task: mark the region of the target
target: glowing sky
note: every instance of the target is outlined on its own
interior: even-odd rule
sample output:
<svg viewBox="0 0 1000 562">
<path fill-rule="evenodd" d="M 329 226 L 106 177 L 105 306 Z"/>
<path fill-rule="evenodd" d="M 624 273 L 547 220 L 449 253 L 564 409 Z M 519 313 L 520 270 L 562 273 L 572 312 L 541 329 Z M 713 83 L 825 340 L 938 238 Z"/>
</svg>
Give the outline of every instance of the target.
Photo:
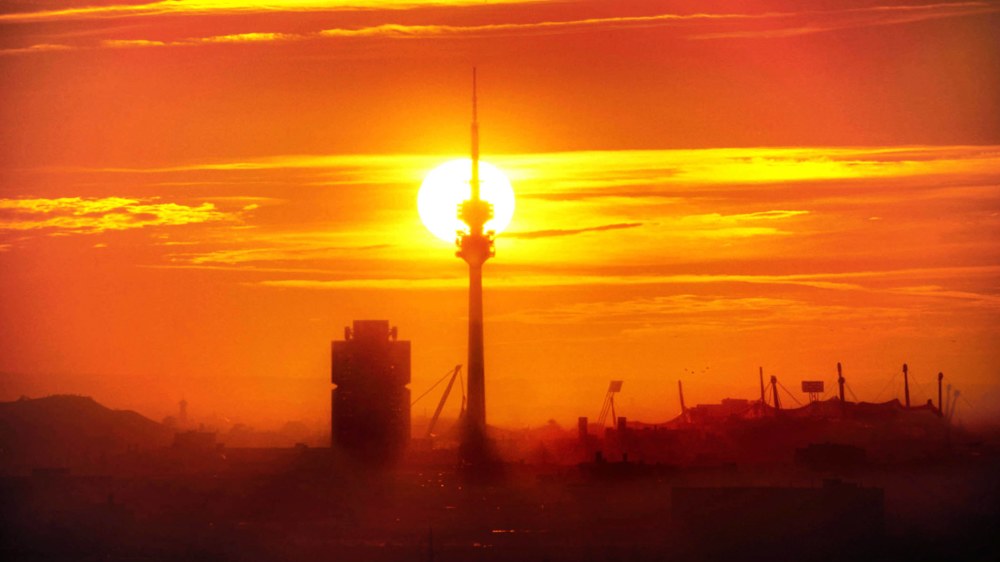
<svg viewBox="0 0 1000 562">
<path fill-rule="evenodd" d="M 465 357 L 465 268 L 449 248 L 424 229 L 416 212 L 416 191 L 428 170 L 467 151 L 471 66 L 479 66 L 483 154 L 509 174 L 518 198 L 515 216 L 485 271 L 488 417 L 503 424 L 572 423 L 576 415 L 596 416 L 609 378 L 625 379 L 619 410 L 634 420 L 662 421 L 677 414 L 676 381 L 684 378 L 688 403 L 755 396 L 758 365 L 796 391 L 800 379 L 834 380 L 838 360 L 859 399 L 885 400 L 901 394 L 897 370 L 908 361 L 917 403 L 929 399 L 938 370 L 963 393 L 958 415 L 969 421 L 1000 418 L 1000 51 L 1000 4 L 992 2 L 785 1 L 345 2 L 93 1 L 0 2 L 0 372 L 0 399 L 71 391 L 160 418 L 185 396 L 193 416 L 219 414 L 260 424 L 328 415 L 329 345 L 353 319 L 388 318 L 413 345 L 413 390 L 418 394 Z"/>
</svg>

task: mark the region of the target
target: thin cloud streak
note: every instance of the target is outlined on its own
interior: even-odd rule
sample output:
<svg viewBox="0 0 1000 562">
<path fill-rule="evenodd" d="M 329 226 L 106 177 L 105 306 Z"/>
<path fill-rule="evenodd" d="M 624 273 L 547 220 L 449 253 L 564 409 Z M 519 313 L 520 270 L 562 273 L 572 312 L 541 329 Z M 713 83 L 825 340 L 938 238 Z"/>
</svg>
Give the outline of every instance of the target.
<svg viewBox="0 0 1000 562">
<path fill-rule="evenodd" d="M 725 238 L 742 238 L 765 235 L 791 235 L 792 231 L 784 231 L 776 227 L 766 226 L 748 226 L 744 224 L 768 220 L 781 220 L 808 214 L 806 210 L 773 210 L 759 212 L 728 215 L 717 213 L 684 216 L 675 222 L 679 228 L 672 232 L 676 235 L 698 238 L 720 239 Z"/>
<path fill-rule="evenodd" d="M 936 19 L 1000 12 L 998 7 L 980 2 L 903 6 L 880 6 L 842 10 L 793 12 L 731 13 L 658 14 L 645 16 L 626 16 L 572 20 L 463 26 L 451 25 L 410 25 L 388 24 L 355 29 L 330 29 L 319 32 L 324 36 L 341 37 L 363 37 L 367 36 L 411 38 L 462 36 L 513 35 L 527 33 L 567 33 L 593 29 L 657 27 L 673 23 L 707 21 L 785 20 L 805 16 L 851 16 L 859 13 L 869 15 L 867 20 L 842 22 L 822 27 L 794 27 L 763 32 L 787 36 L 879 25 L 898 25 Z M 709 39 L 743 35 L 731 35 L 720 33 L 695 35 L 690 39 Z M 909 12 L 898 16 L 897 12 Z M 732 32 L 738 34 L 756 32 Z"/>
<path fill-rule="evenodd" d="M 78 49 L 109 48 L 175 47 L 188 47 L 205 44 L 241 44 L 299 41 L 344 38 L 376 38 L 399 39 L 465 37 L 480 37 L 501 35 L 569 33 L 601 28 L 642 27 L 661 26 L 671 23 L 689 21 L 720 21 L 788 17 L 794 14 L 661 14 L 649 16 L 627 16 L 573 20 L 475 25 L 442 25 L 438 24 L 416 25 L 388 23 L 358 28 L 335 28 L 306 33 L 249 32 L 245 33 L 196 37 L 173 41 L 166 41 L 142 39 L 112 39 L 101 41 L 97 46 L 79 46 Z M 41 45 L 27 48 L 2 51 L 9 54 L 31 52 Z"/>
<path fill-rule="evenodd" d="M 142 4 L 122 4 L 0 14 L 0 22 L 24 22 L 120 18 L 146 16 L 234 14 L 238 15 L 255 13 L 322 12 L 349 11 L 378 9 L 387 10 L 400 10 L 424 7 L 481 5 L 481 0 L 348 0 L 335 1 L 325 0 L 270 0 L 263 2 L 232 0 L 163 0 Z M 496 0 L 492 3 L 524 4 L 539 2 L 545 0 Z"/>
<path fill-rule="evenodd" d="M 502 235 L 506 238 L 525 239 L 531 239 L 555 237 L 569 236 L 586 233 L 600 232 L 641 227 L 643 223 L 618 223 L 575 229 L 556 229 L 532 231 L 512 232 L 507 232 Z"/>
<path fill-rule="evenodd" d="M 811 23 L 806 25 L 764 30 L 751 30 L 710 33 L 695 35 L 689 38 L 697 40 L 738 39 L 778 39 L 845 30 L 908 24 L 940 19 L 978 15 L 1000 12 L 1000 7 L 981 2 L 940 4 L 914 6 L 880 6 L 866 9 L 848 10 L 845 14 L 864 12 L 867 17 L 861 20 L 826 23 Z"/>
<path fill-rule="evenodd" d="M 153 174 L 184 172 L 217 171 L 228 171 L 232 172 L 245 171 L 296 169 L 338 168 L 359 170 L 358 174 L 385 169 L 396 169 L 417 166 L 432 166 L 440 163 L 442 156 L 438 155 L 394 154 L 335 154 L 333 155 L 283 155 L 235 161 L 211 162 L 177 166 L 138 168 L 131 167 L 71 168 L 48 168 L 54 172 L 87 172 Z"/>
<path fill-rule="evenodd" d="M 876 26 L 901 25 L 936 19 L 988 14 L 1000 11 L 1000 7 L 980 2 L 897 6 L 881 6 L 823 11 L 743 13 L 696 13 L 688 14 L 666 13 L 638 16 L 618 16 L 544 21 L 469 25 L 388 23 L 356 28 L 334 28 L 302 33 L 291 33 L 260 31 L 199 37 L 170 41 L 151 39 L 107 39 L 95 45 L 57 45 L 58 49 L 177 47 L 211 44 L 247 44 L 345 38 L 417 39 L 565 34 L 599 30 L 662 27 L 677 24 L 732 23 L 752 21 L 791 22 L 783 27 L 764 30 L 730 30 L 689 35 L 687 39 L 700 40 L 743 38 L 779 38 Z M 138 6 L 116 6 L 37 12 L 39 18 L 110 17 L 133 15 L 229 13 L 244 13 L 250 11 L 324 11 L 353 8 L 346 5 L 339 7 L 307 1 L 275 6 L 248 4 L 224 8 L 211 2 L 199 7 L 197 2 L 170 1 Z M 417 7 L 426 3 L 402 3 L 372 2 L 369 8 L 406 9 Z M 3 50 L 0 54 L 20 54 L 55 50 L 41 45 Z M 32 14 L 2 14 L 0 20 L 31 21 Z M 475 2 L 426 2 L 460 7 Z M 823 22 L 803 24 L 794 21 L 804 17 Z"/>
<path fill-rule="evenodd" d="M 648 276 L 588 275 L 554 275 L 544 276 L 530 275 L 508 276 L 494 275 L 484 283 L 491 288 L 508 289 L 583 286 L 628 286 L 678 284 L 741 283 L 793 285 L 827 289 L 856 290 L 862 287 L 850 284 L 796 279 L 791 276 L 715 275 L 691 275 Z M 257 282 L 260 286 L 273 287 L 324 290 L 359 289 L 451 289 L 467 287 L 468 280 L 464 277 L 443 278 L 442 277 L 409 279 L 403 278 L 358 278 L 331 280 L 292 279 L 288 280 L 268 280 Z"/>
<path fill-rule="evenodd" d="M 7 55 L 30 54 L 59 51 L 67 51 L 79 49 L 71 45 L 46 43 L 42 43 L 20 48 L 0 49 L 0 55 Z"/>
<path fill-rule="evenodd" d="M 101 46 L 112 48 L 130 48 L 153 47 L 161 47 L 173 44 L 168 42 L 142 39 L 111 39 L 101 41 Z"/>
<path fill-rule="evenodd" d="M 332 259 L 343 256 L 393 248 L 391 244 L 379 244 L 348 246 L 332 246 L 316 242 L 286 247 L 270 248 L 255 248 L 232 250 L 222 250 L 199 254 L 174 254 L 172 258 L 181 261 L 189 260 L 193 264 L 239 264 L 253 262 L 278 262 Z"/>
<path fill-rule="evenodd" d="M 710 149 L 586 151 L 496 155 L 488 159 L 508 172 L 513 182 L 529 181 L 544 171 L 554 192 L 598 190 L 608 185 L 625 186 L 647 185 L 651 183 L 700 184 L 761 184 L 803 181 L 904 177 L 953 174 L 995 176 L 1000 168 L 1000 146 L 906 146 L 902 147 L 838 147 L 714 148 Z M 52 172 L 147 174 L 211 171 L 231 172 L 293 169 L 345 169 L 370 183 L 397 178 L 400 171 L 428 170 L 450 155 L 392 154 L 288 155 L 234 161 L 210 162 L 180 166 L 137 168 L 110 167 L 88 168 L 46 168 Z M 554 179 L 548 172 L 549 167 L 560 170 Z"/>
<path fill-rule="evenodd" d="M 908 310 L 887 306 L 855 307 L 790 298 L 766 297 L 740 297 L 683 293 L 672 295 L 610 301 L 582 302 L 566 305 L 515 311 L 494 320 L 499 322 L 512 321 L 527 324 L 610 324 L 635 327 L 625 331 L 640 330 L 644 332 L 685 330 L 695 327 L 702 328 L 758 330 L 777 327 L 784 328 L 789 324 L 810 325 L 816 322 L 846 321 L 850 322 L 863 321 L 868 325 L 884 325 L 904 320 L 908 317 Z"/>
<path fill-rule="evenodd" d="M 891 292 L 917 296 L 957 298 L 953 294 L 928 287 L 917 289 L 904 287 L 884 289 L 870 288 L 860 282 L 867 280 L 911 279 L 915 277 L 940 278 L 953 278 L 978 275 L 993 276 L 1000 275 L 1000 266 L 971 266 L 965 267 L 922 268 L 825 273 L 809 273 L 780 275 L 708 274 L 641 275 L 578 275 L 572 274 L 504 276 L 495 274 L 486 280 L 487 285 L 499 289 L 512 289 L 563 286 L 621 286 L 737 283 L 798 286 L 825 290 Z M 454 277 L 402 278 L 363 278 L 328 280 L 303 279 L 281 280 L 266 280 L 255 283 L 262 286 L 321 290 L 344 289 L 448 289 L 465 287 L 468 281 L 464 276 Z M 976 293 L 962 293 L 967 298 L 978 295 L 986 300 L 1000 304 L 1000 299 L 992 295 Z"/>
<path fill-rule="evenodd" d="M 462 36 L 514 35 L 526 33 L 546 34 L 555 33 L 568 33 L 591 29 L 648 27 L 661 26 L 677 22 L 696 21 L 748 20 L 792 17 L 795 13 L 774 13 L 752 14 L 729 13 L 723 14 L 700 13 L 692 14 L 674 14 L 670 13 L 645 16 L 626 16 L 518 23 L 511 23 L 476 25 L 413 25 L 385 24 L 362 28 L 342 28 L 322 30 L 319 34 L 326 37 L 375 37 L 414 38 Z"/>
</svg>

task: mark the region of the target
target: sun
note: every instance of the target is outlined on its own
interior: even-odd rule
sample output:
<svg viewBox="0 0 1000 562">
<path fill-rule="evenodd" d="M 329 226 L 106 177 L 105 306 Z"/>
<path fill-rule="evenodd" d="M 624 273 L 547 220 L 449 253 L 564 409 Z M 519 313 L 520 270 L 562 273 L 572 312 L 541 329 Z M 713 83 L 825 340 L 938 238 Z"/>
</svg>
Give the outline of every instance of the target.
<svg viewBox="0 0 1000 562">
<path fill-rule="evenodd" d="M 471 193 L 471 160 L 467 158 L 452 160 L 437 167 L 427 174 L 418 192 L 418 210 L 421 220 L 429 231 L 440 239 L 450 242 L 455 241 L 457 231 L 467 231 L 467 226 L 457 217 L 459 204 L 468 199 Z M 494 218 L 485 224 L 485 230 L 499 233 L 508 226 L 513 216 L 515 200 L 513 190 L 508 179 L 500 169 L 486 162 L 479 160 L 481 198 L 494 205 Z"/>
</svg>

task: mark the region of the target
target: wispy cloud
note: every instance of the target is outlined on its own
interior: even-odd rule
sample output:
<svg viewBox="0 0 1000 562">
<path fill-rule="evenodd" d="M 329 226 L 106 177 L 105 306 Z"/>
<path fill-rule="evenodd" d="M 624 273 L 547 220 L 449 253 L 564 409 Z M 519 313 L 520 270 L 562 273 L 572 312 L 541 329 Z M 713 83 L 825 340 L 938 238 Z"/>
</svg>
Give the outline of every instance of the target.
<svg viewBox="0 0 1000 562">
<path fill-rule="evenodd" d="M 0 49 L 0 55 L 8 55 L 25 54 L 73 50 L 77 48 L 71 45 L 47 43 L 42 43 L 40 44 L 36 44 L 25 47 L 12 48 L 4 49 Z"/>
<path fill-rule="evenodd" d="M 0 22 L 19 22 L 116 18 L 165 15 L 194 15 L 239 14 L 279 12 L 328 12 L 348 10 L 368 10 L 372 9 L 391 10 L 409 9 L 432 6 L 461 6 L 482 4 L 482 0 L 269 0 L 263 3 L 247 0 L 161 0 L 146 3 L 114 4 L 0 14 Z M 500 0 L 493 3 L 513 3 L 520 4 L 538 2 L 544 0 Z"/>
<path fill-rule="evenodd" d="M 501 23 L 477 25 L 412 25 L 388 24 L 359 28 L 341 28 L 321 30 L 320 34 L 327 37 L 390 37 L 401 38 L 461 36 L 512 35 L 531 33 L 536 34 L 569 33 L 595 29 L 646 27 L 660 26 L 681 22 L 768 19 L 788 17 L 794 14 L 782 13 L 748 14 L 742 13 L 704 13 L 686 14 L 664 13 L 644 16 L 624 16 L 516 23 Z"/>
<path fill-rule="evenodd" d="M 1000 11 L 1000 6 L 986 2 L 962 2 L 919 5 L 885 6 L 878 6 L 840 11 L 840 17 L 834 18 L 816 17 L 830 12 L 806 12 L 802 14 L 807 21 L 786 26 L 759 30 L 733 30 L 692 35 L 692 39 L 702 40 L 723 39 L 777 39 L 852 29 L 898 25 L 941 19 L 987 14 Z"/>
<path fill-rule="evenodd" d="M 591 286 L 685 285 L 732 284 L 792 286 L 833 291 L 889 292 L 938 298 L 956 298 L 956 296 L 925 287 L 921 289 L 908 288 L 907 282 L 915 278 L 934 278 L 951 279 L 974 276 L 994 277 L 1000 274 L 1000 266 L 976 266 L 842 272 L 821 272 L 778 275 L 772 274 L 727 274 L 603 275 L 577 274 L 569 271 L 557 274 L 492 275 L 485 282 L 493 288 L 509 288 Z M 461 288 L 469 283 L 465 276 L 449 277 L 381 277 L 377 278 L 264 280 L 256 284 L 265 286 L 322 290 L 362 288 L 409 289 L 417 288 L 432 289 Z M 897 280 L 904 285 L 876 288 L 866 282 L 874 280 Z"/>
<path fill-rule="evenodd" d="M 921 323 L 962 313 L 987 317 L 1000 311 L 1000 299 L 985 292 L 949 290 L 942 285 L 913 285 L 915 280 L 946 279 L 950 283 L 972 279 L 987 281 L 1000 274 L 1000 266 L 979 266 L 778 275 L 707 274 L 703 275 L 532 275 L 516 276 L 490 275 L 486 281 L 490 291 L 587 287 L 586 295 L 600 295 L 597 299 L 557 298 L 552 302 L 516 307 L 490 317 L 495 324 L 513 323 L 540 326 L 585 326 L 630 337 L 661 333 L 689 333 L 702 330 L 749 331 L 808 329 L 820 324 L 830 329 L 852 329 L 875 330 L 882 334 L 921 331 Z M 392 291 L 464 290 L 468 280 L 462 275 L 451 277 L 382 277 L 323 279 L 274 279 L 253 283 L 258 286 L 309 291 L 336 291 L 369 290 Z M 554 292 L 545 294 L 579 295 L 579 291 Z"/>
<path fill-rule="evenodd" d="M 573 191 L 581 194 L 591 190 L 606 194 L 605 188 L 611 185 L 623 187 L 663 184 L 687 185 L 720 184 L 740 185 L 854 179 L 951 175 L 995 176 L 1000 168 L 1000 146 L 902 146 L 898 147 L 789 147 L 582 151 L 492 155 L 488 159 L 505 170 L 516 183 L 532 183 L 537 177 L 544 176 L 547 194 Z M 293 154 L 240 160 L 202 162 L 180 166 L 135 168 L 119 167 L 75 168 L 50 168 L 54 172 L 82 172 L 132 174 L 154 174 L 209 171 L 220 172 L 307 169 L 341 170 L 349 176 L 338 175 L 337 179 L 369 183 L 400 180 L 402 172 L 427 171 L 443 159 L 462 155 L 381 154 L 297 155 Z"/>
<path fill-rule="evenodd" d="M 664 13 L 634 16 L 628 15 L 556 20 L 478 24 L 419 24 L 387 23 L 358 27 L 340 27 L 293 33 L 262 30 L 168 40 L 154 38 L 106 39 L 95 44 L 63 45 L 43 44 L 0 50 L 0 54 L 20 54 L 53 50 L 107 48 L 180 47 L 207 44 L 247 44 L 347 38 L 418 39 L 562 34 L 619 29 L 678 26 L 688 39 L 703 40 L 740 38 L 751 39 L 785 38 L 818 33 L 877 26 L 901 25 L 930 20 L 987 14 L 1000 11 L 1000 6 L 985 1 L 892 6 L 874 6 L 846 9 L 748 13 Z M 412 2 L 365 1 L 334 3 L 307 0 L 263 3 L 168 0 L 138 5 L 116 5 L 0 15 L 0 21 L 43 21 L 53 19 L 80 19 L 162 15 L 240 14 L 250 12 L 300 12 L 368 9 L 399 10 L 431 5 L 463 6 L 479 4 L 472 0 Z M 717 31 L 703 31 L 706 24 L 724 28 Z M 538 0 L 515 0 L 510 3 L 531 3 Z M 744 21 L 753 23 L 754 29 L 746 29 Z M 759 25 L 771 26 L 760 30 Z"/>
<path fill-rule="evenodd" d="M 918 286 L 904 286 L 891 289 L 894 293 L 906 295 L 952 299 L 983 305 L 987 305 L 995 309 L 1000 309 L 1000 295 L 958 290 L 951 289 L 940 285 L 922 285 Z"/>
<path fill-rule="evenodd" d="M 702 278 L 671 276 L 679 272 L 720 272 L 765 273 L 818 268 L 836 272 L 858 268 L 984 264 L 995 255 L 989 235 L 1000 231 L 996 185 L 1000 182 L 1000 146 L 712 149 L 702 150 L 607 151 L 498 155 L 489 159 L 510 175 L 519 203 L 512 229 L 497 236 L 498 260 L 488 284 L 528 287 L 617 284 L 706 283 Z M 238 225 L 172 231 L 170 240 L 157 241 L 163 263 L 178 267 L 216 267 L 233 271 L 302 270 L 306 279 L 274 279 L 275 283 L 317 288 L 452 286 L 434 274 L 453 260 L 451 248 L 425 232 L 412 207 L 421 178 L 448 156 L 388 155 L 294 155 L 150 168 L 41 169 L 32 171 L 59 183 L 62 173 L 87 184 L 141 186 L 144 193 L 162 193 L 162 184 L 179 185 L 208 179 L 231 187 L 187 205 L 199 210 L 207 202 L 219 206 L 209 211 L 238 216 Z M 733 283 L 779 283 L 786 286 L 857 290 L 857 279 L 831 277 L 755 277 L 727 277 Z M 962 284 L 921 280 L 886 285 L 906 287 L 937 285 L 962 291 Z M 62 215 L 19 216 L 21 227 L 37 226 Z M 397 280 L 391 271 L 409 271 L 407 279 Z M 593 238 L 583 251 L 581 237 Z"/>
<path fill-rule="evenodd" d="M 347 171 L 354 170 L 359 180 L 363 177 L 369 183 L 373 181 L 370 172 L 376 173 L 380 170 L 397 171 L 401 168 L 424 167 L 440 164 L 441 155 L 391 154 L 364 154 L 300 155 L 292 154 L 239 160 L 217 161 L 175 166 L 135 168 L 122 167 L 78 168 L 52 168 L 56 172 L 67 171 L 148 174 L 209 171 L 228 172 L 303 169 L 341 169 Z M 376 175 L 374 182 L 384 177 Z"/>
<path fill-rule="evenodd" d="M 168 41 L 147 39 L 106 39 L 95 45 L 81 45 L 77 48 L 188 47 L 205 44 L 243 44 L 300 41 L 323 39 L 356 38 L 374 38 L 399 39 L 504 36 L 534 34 L 550 34 L 579 32 L 600 28 L 617 28 L 658 26 L 689 21 L 717 21 L 785 17 L 786 14 L 660 14 L 649 16 L 628 16 L 520 23 L 502 23 L 477 25 L 409 24 L 388 23 L 356 28 L 333 28 L 304 33 L 254 32 L 196 37 Z M 46 50 L 42 44 L 31 47 L 4 51 L 10 54 Z"/>
<path fill-rule="evenodd" d="M 745 297 L 710 294 L 682 293 L 641 298 L 577 303 L 517 310 L 494 320 L 532 324 L 611 324 L 620 326 L 629 331 L 655 331 L 688 330 L 695 328 L 758 330 L 799 324 L 810 325 L 816 322 L 864 321 L 868 326 L 882 326 L 908 317 L 907 309 L 888 306 L 869 306 L 864 308 L 819 302 L 814 299 L 779 297 Z"/>
<path fill-rule="evenodd" d="M 81 49 L 104 48 L 173 47 L 194 46 L 204 44 L 243 44 L 349 38 L 376 38 L 395 39 L 506 36 L 514 35 L 571 33 L 604 28 L 652 27 L 684 22 L 737 20 L 787 17 L 791 14 L 675 14 L 671 13 L 643 16 L 625 16 L 516 23 L 498 23 L 473 25 L 417 24 L 388 23 L 354 28 L 332 28 L 300 33 L 287 33 L 258 31 L 233 34 L 202 36 L 168 41 L 152 39 L 110 39 L 101 41 L 95 45 L 80 45 L 76 47 Z M 11 54 L 45 50 L 43 44 L 29 47 L 5 50 L 1 53 Z M 134 15 L 127 10 L 107 12 L 119 15 Z M 85 12 L 66 10 L 58 14 L 80 14 Z M 159 12 L 145 12 L 136 9 L 135 14 L 145 15 Z M 0 22 L 4 21 L 4 15 L 0 15 Z M 395 4 L 393 8 L 404 7 Z"/>
<path fill-rule="evenodd" d="M 601 232 L 607 231 L 641 227 L 643 223 L 618 223 L 574 229 L 555 229 L 504 233 L 504 237 L 523 239 L 531 239 L 555 237 L 568 236 L 586 233 Z"/>
<path fill-rule="evenodd" d="M 234 219 L 235 215 L 220 211 L 211 203 L 192 206 L 149 199 L 144 200 L 118 197 L 94 198 L 74 197 L 70 198 L 0 199 L 0 231 L 45 231 L 56 234 L 74 233 L 87 234 L 155 226 L 171 226 Z"/>
<path fill-rule="evenodd" d="M 113 48 L 127 48 L 150 47 L 161 47 L 173 44 L 172 42 L 167 42 L 155 40 L 137 39 L 109 39 L 101 41 L 101 46 Z"/>
<path fill-rule="evenodd" d="M 332 280 L 291 279 L 279 280 L 266 280 L 253 284 L 268 287 L 319 290 L 366 289 L 455 289 L 464 287 L 467 283 L 467 279 L 458 277 L 446 278 L 359 278 Z"/>
<path fill-rule="evenodd" d="M 299 38 L 298 34 L 279 33 L 269 32 L 250 32 L 244 33 L 213 36 L 197 39 L 201 42 L 216 43 L 242 43 L 263 42 L 278 41 Z"/>
<path fill-rule="evenodd" d="M 269 247 L 217 250 L 200 253 L 182 254 L 174 254 L 170 257 L 177 261 L 199 265 L 206 264 L 238 264 L 266 262 L 270 263 L 296 261 L 330 260 L 344 257 L 346 255 L 357 255 L 392 248 L 390 244 L 380 244 L 341 246 L 325 244 L 318 240 Z"/>
<path fill-rule="evenodd" d="M 759 212 L 728 215 L 713 213 L 685 216 L 677 220 L 678 233 L 685 236 L 717 239 L 726 238 L 744 238 L 753 236 L 787 234 L 791 234 L 791 231 L 784 231 L 775 226 L 760 226 L 754 223 L 765 221 L 781 220 L 808 214 L 806 210 L 773 210 Z"/>
</svg>

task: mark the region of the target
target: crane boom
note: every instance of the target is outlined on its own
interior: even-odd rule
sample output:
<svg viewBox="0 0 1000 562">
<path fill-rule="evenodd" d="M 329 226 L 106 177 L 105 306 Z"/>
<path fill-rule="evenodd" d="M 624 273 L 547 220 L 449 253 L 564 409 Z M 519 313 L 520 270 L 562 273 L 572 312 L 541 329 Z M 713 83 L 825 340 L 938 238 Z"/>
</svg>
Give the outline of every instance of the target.
<svg viewBox="0 0 1000 562">
<path fill-rule="evenodd" d="M 437 422 L 445 404 L 455 381 L 459 374 L 462 366 L 458 364 L 453 370 L 449 381 L 432 417 L 429 423 L 426 435 L 428 438 L 432 436 L 433 430 Z"/>
</svg>

